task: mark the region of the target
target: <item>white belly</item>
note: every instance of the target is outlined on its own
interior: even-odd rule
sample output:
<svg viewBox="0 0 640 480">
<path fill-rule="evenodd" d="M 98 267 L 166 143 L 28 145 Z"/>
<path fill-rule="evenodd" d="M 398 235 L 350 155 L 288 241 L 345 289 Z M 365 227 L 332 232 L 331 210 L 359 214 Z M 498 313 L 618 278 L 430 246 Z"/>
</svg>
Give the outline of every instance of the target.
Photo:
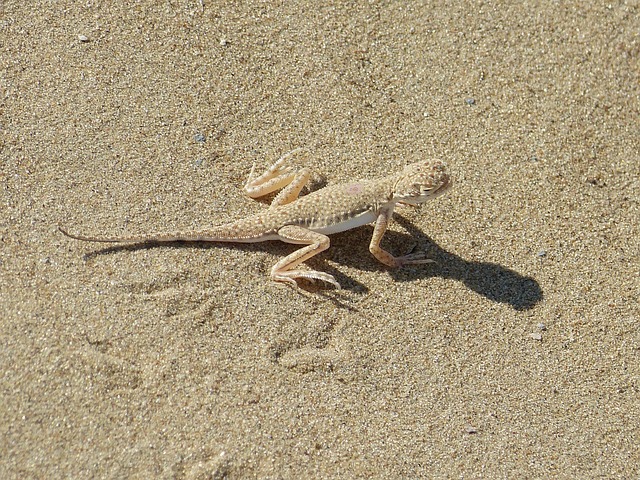
<svg viewBox="0 0 640 480">
<path fill-rule="evenodd" d="M 327 235 L 329 235 L 345 231 L 375 222 L 377 218 L 377 214 L 372 211 L 368 211 L 342 222 L 329 226 L 318 228 L 312 228 L 313 231 Z"/>
</svg>

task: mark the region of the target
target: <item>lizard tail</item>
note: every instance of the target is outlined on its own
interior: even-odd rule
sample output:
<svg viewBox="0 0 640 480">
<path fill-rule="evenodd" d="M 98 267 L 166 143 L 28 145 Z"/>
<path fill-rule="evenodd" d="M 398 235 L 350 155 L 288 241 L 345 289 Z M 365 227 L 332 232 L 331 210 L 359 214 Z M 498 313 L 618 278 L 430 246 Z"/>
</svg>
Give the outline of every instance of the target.
<svg viewBox="0 0 640 480">
<path fill-rule="evenodd" d="M 90 235 L 82 235 L 78 233 L 72 233 L 59 226 L 58 225 L 58 230 L 67 237 L 88 242 L 117 243 L 134 243 L 157 242 L 172 242 L 180 240 L 198 240 L 195 238 L 190 238 L 193 234 L 184 234 L 176 232 L 171 235 L 162 233 L 158 234 L 129 235 L 117 236 L 105 236 L 105 237 Z"/>
<path fill-rule="evenodd" d="M 108 243 L 150 243 L 161 242 L 184 241 L 204 241 L 219 240 L 213 236 L 211 231 L 207 232 L 180 232 L 134 235 L 112 236 L 94 236 L 72 233 L 58 225 L 58 230 L 67 237 L 79 240 L 86 241 Z"/>
<path fill-rule="evenodd" d="M 199 241 L 206 242 L 229 242 L 250 243 L 263 241 L 277 239 L 277 234 L 270 232 L 258 231 L 247 234 L 243 226 L 243 222 L 247 222 L 250 219 L 245 220 L 215 227 L 204 230 L 200 230 L 177 232 L 114 236 L 84 235 L 70 232 L 61 226 L 58 226 L 58 230 L 67 237 L 83 241 L 99 242 L 106 243 L 156 243 L 182 241 L 195 242 Z"/>
</svg>

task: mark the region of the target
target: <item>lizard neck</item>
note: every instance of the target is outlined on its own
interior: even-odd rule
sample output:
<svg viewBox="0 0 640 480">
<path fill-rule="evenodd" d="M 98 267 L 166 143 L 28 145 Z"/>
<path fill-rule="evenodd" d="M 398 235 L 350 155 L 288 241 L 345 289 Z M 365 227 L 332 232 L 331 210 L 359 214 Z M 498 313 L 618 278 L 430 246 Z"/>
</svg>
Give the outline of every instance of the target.
<svg viewBox="0 0 640 480">
<path fill-rule="evenodd" d="M 399 179 L 399 175 L 391 175 L 377 181 L 378 187 L 378 193 L 377 197 L 378 204 L 378 208 L 393 207 L 397 201 L 394 197 L 395 186 Z"/>
</svg>

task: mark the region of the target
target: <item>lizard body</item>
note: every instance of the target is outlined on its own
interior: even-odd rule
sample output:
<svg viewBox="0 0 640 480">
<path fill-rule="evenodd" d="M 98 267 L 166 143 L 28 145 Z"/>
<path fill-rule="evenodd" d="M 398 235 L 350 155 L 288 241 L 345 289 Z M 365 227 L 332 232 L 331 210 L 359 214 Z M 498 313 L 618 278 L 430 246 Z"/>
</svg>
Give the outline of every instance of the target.
<svg viewBox="0 0 640 480">
<path fill-rule="evenodd" d="M 67 236 L 79 240 L 99 242 L 124 243 L 187 241 L 203 241 L 249 243 L 278 240 L 293 244 L 306 245 L 276 263 L 270 272 L 273 280 L 297 285 L 296 279 L 321 280 L 341 288 L 333 276 L 323 272 L 296 269 L 297 265 L 330 247 L 329 235 L 376 222 L 369 249 L 378 260 L 391 267 L 432 262 L 420 254 L 395 257 L 381 248 L 380 243 L 396 204 L 418 205 L 447 191 L 452 183 L 445 164 L 439 161 L 422 161 L 407 166 L 398 173 L 376 180 L 366 180 L 330 186 L 301 197 L 297 196 L 310 178 L 310 171 L 306 168 L 296 171 L 287 163 L 290 157 L 302 149 L 297 149 L 285 155 L 255 180 L 252 171 L 244 189 L 245 193 L 252 198 L 257 198 L 281 189 L 268 209 L 230 223 L 201 230 L 122 236 L 90 236 L 70 233 L 59 226 L 60 231 Z"/>
</svg>

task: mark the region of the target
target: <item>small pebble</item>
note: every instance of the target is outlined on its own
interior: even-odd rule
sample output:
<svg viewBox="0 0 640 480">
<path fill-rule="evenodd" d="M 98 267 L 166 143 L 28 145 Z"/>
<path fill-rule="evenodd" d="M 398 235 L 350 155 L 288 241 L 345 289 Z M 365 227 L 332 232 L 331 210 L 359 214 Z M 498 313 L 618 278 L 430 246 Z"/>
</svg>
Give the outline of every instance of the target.
<svg viewBox="0 0 640 480">
<path fill-rule="evenodd" d="M 476 102 L 474 98 L 466 98 L 465 101 L 466 104 L 470 105 L 474 105 Z"/>
<path fill-rule="evenodd" d="M 224 38 L 223 37 L 220 41 L 220 45 L 223 46 L 223 47 L 228 45 L 228 40 Z"/>
<path fill-rule="evenodd" d="M 474 427 L 470 425 L 468 425 L 465 427 L 465 431 L 469 434 L 473 434 L 477 433 L 477 429 Z"/>
<path fill-rule="evenodd" d="M 194 137 L 196 142 L 201 143 L 205 143 L 206 139 L 204 135 L 200 133 L 197 133 Z"/>
<path fill-rule="evenodd" d="M 200 158 L 195 161 L 195 165 L 198 167 L 202 166 L 204 160 Z"/>
<path fill-rule="evenodd" d="M 87 36 L 80 34 L 78 36 L 78 40 L 83 43 L 85 43 L 89 42 L 89 38 Z"/>
<path fill-rule="evenodd" d="M 541 322 L 537 324 L 537 328 L 542 331 L 546 331 L 546 325 L 543 323 Z"/>
<path fill-rule="evenodd" d="M 542 250 L 537 253 L 538 258 L 539 257 L 545 257 L 547 254 L 546 250 Z"/>
<path fill-rule="evenodd" d="M 535 333 L 531 333 L 530 336 L 532 339 L 540 341 L 542 340 L 542 335 L 540 333 L 536 332 Z"/>
</svg>

